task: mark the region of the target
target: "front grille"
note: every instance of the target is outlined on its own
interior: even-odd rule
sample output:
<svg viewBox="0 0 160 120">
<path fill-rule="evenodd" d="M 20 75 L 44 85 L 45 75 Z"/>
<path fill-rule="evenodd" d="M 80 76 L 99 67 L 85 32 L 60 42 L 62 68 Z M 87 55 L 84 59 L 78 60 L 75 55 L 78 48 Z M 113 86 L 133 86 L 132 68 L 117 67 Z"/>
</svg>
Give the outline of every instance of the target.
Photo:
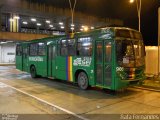
<svg viewBox="0 0 160 120">
<path fill-rule="evenodd" d="M 137 79 L 141 77 L 142 77 L 143 71 L 143 69 L 141 68 L 124 68 L 124 72 L 126 73 L 126 78 L 124 79 L 132 80 Z"/>
</svg>

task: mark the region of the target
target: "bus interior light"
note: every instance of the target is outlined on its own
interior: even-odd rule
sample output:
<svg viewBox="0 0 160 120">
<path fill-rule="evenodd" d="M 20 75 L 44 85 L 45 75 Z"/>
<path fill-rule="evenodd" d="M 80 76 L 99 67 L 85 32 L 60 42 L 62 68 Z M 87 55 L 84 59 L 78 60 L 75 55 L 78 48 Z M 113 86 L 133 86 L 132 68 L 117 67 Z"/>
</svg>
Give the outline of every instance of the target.
<svg viewBox="0 0 160 120">
<path fill-rule="evenodd" d="M 90 43 L 83 43 L 82 46 L 90 46 L 92 44 Z"/>
<path fill-rule="evenodd" d="M 8 43 L 6 42 L 0 42 L 2 44 Z"/>
<path fill-rule="evenodd" d="M 43 43 L 38 43 L 39 46 L 40 44 L 40 46 L 45 44 Z"/>
</svg>

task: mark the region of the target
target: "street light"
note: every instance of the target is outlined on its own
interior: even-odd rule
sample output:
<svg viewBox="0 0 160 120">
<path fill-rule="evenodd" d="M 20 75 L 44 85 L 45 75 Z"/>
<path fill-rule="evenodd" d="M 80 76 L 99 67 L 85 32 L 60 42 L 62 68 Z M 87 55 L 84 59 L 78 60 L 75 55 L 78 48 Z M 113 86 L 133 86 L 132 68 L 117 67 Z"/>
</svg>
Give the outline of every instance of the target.
<svg viewBox="0 0 160 120">
<path fill-rule="evenodd" d="M 71 12 L 72 19 L 71 23 L 73 26 L 74 22 L 73 24 L 74 20 L 74 14 L 77 1 L 78 0 L 74 0 L 74 5 L 72 6 L 71 0 L 69 0 L 69 1 Z M 73 30 L 72 28 L 72 34 L 73 32 L 74 28 Z"/>
<path fill-rule="evenodd" d="M 136 1 L 137 11 L 138 15 L 139 27 L 139 32 L 141 32 L 141 7 L 142 1 L 140 0 L 130 0 L 130 3 L 132 3 Z"/>
<path fill-rule="evenodd" d="M 158 77 L 160 77 L 160 6 L 158 9 Z"/>
<path fill-rule="evenodd" d="M 134 1 L 135 0 L 130 0 L 130 3 L 133 3 Z"/>
</svg>

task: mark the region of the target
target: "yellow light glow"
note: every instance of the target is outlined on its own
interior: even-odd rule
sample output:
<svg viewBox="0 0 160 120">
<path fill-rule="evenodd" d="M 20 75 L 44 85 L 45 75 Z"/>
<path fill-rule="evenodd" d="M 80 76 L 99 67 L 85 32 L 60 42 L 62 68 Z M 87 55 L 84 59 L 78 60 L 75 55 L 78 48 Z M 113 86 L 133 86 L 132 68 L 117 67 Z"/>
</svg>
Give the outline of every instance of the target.
<svg viewBox="0 0 160 120">
<path fill-rule="evenodd" d="M 88 31 L 88 27 L 84 27 L 84 31 Z"/>
<path fill-rule="evenodd" d="M 132 3 L 136 0 L 130 0 L 130 3 Z"/>
<path fill-rule="evenodd" d="M 15 20 L 11 18 L 10 17 L 9 21 L 12 22 Z"/>
<path fill-rule="evenodd" d="M 20 17 L 18 16 L 14 16 L 14 19 L 20 19 Z"/>
</svg>

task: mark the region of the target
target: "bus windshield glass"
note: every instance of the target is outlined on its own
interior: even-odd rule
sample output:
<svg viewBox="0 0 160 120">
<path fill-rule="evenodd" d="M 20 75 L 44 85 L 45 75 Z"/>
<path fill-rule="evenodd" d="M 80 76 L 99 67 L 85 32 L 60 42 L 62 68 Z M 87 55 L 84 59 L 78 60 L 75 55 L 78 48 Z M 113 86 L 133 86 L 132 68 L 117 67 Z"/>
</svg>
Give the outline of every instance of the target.
<svg viewBox="0 0 160 120">
<path fill-rule="evenodd" d="M 123 29 L 120 29 L 116 30 L 116 37 L 120 37 L 127 38 L 135 39 L 142 40 L 142 36 L 140 32 L 136 31 L 125 30 Z"/>
<path fill-rule="evenodd" d="M 135 40 L 117 40 L 116 43 L 116 52 L 117 62 L 119 66 L 126 67 L 136 67 L 143 66 L 144 64 L 144 46 L 142 41 L 140 40 L 141 41 Z"/>
<path fill-rule="evenodd" d="M 116 37 L 121 37 L 128 38 L 132 38 L 132 37 L 129 30 L 119 29 L 117 30 L 116 31 Z"/>
<path fill-rule="evenodd" d="M 138 32 L 132 31 L 133 36 L 133 40 L 134 39 L 142 40 L 142 36 L 140 32 Z"/>
</svg>

